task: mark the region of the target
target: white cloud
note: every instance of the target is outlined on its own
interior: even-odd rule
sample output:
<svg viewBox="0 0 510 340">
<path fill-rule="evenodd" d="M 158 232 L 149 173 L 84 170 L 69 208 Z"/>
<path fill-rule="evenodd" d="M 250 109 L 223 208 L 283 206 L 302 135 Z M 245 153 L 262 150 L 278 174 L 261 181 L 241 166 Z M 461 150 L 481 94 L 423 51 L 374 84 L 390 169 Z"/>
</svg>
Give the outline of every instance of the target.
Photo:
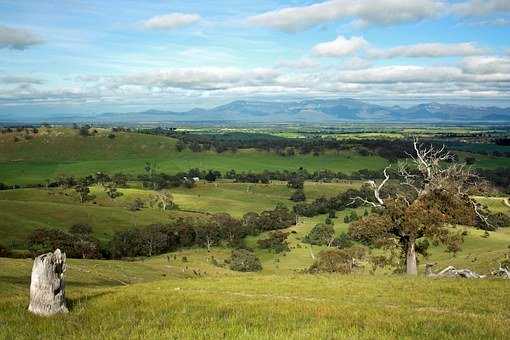
<svg viewBox="0 0 510 340">
<path fill-rule="evenodd" d="M 43 43 L 42 39 L 32 32 L 26 29 L 6 27 L 7 26 L 0 26 L 0 49 L 4 48 L 20 50 L 23 50 L 34 45 Z"/>
<path fill-rule="evenodd" d="M 234 68 L 204 67 L 202 68 L 177 68 L 165 70 L 159 70 L 128 75 L 114 78 L 108 81 L 112 87 L 119 87 L 128 85 L 156 87 L 210 90 L 234 87 L 244 85 L 259 85 L 268 83 L 274 80 L 280 74 L 273 69 L 263 68 L 258 68 L 247 70 Z"/>
<path fill-rule="evenodd" d="M 366 69 L 370 67 L 371 65 L 370 61 L 357 57 L 353 57 L 344 61 L 341 66 L 343 70 L 355 70 Z"/>
<path fill-rule="evenodd" d="M 328 42 L 320 43 L 314 46 L 312 50 L 314 54 L 325 57 L 338 57 L 342 56 L 351 55 L 363 49 L 368 46 L 368 42 L 362 37 L 356 37 L 346 38 L 340 35 L 333 41 Z"/>
<path fill-rule="evenodd" d="M 285 68 L 301 70 L 304 69 L 311 69 L 319 67 L 320 65 L 318 62 L 310 58 L 300 58 L 302 59 L 292 60 L 283 60 L 279 61 L 276 65 L 277 68 Z"/>
<path fill-rule="evenodd" d="M 438 15 L 444 8 L 442 2 L 434 0 L 332 0 L 324 2 L 300 7 L 289 7 L 264 13 L 247 18 L 248 24 L 255 26 L 267 27 L 289 32 L 294 32 L 303 30 L 324 23 L 349 18 L 357 18 L 357 23 L 362 24 L 389 25 L 410 22 L 415 22 Z"/>
<path fill-rule="evenodd" d="M 69 84 L 55 87 L 49 83 L 33 87 L 23 77 L 11 78 L 9 83 L 0 85 L 0 105 L 11 105 L 52 103 L 56 104 L 69 103 L 73 104 L 96 102 L 125 104 L 130 103 L 149 105 L 156 103 L 164 105 L 190 98 L 219 98 L 226 100 L 242 97 L 323 96 L 336 96 L 343 95 L 374 100 L 383 98 L 397 100 L 401 98 L 414 99 L 431 98 L 435 100 L 441 98 L 465 98 L 510 100 L 508 89 L 510 85 L 510 57 L 500 56 L 477 56 L 464 58 L 461 62 L 447 66 L 420 66 L 414 65 L 370 66 L 367 61 L 356 57 L 347 60 L 345 64 L 338 67 L 312 69 L 282 68 L 278 69 L 264 68 L 252 69 L 207 67 L 162 69 L 121 75 L 73 77 Z"/>
<path fill-rule="evenodd" d="M 482 57 L 474 57 L 466 58 L 461 62 L 460 66 L 466 73 L 473 74 L 510 74 L 510 57 L 505 57 L 486 56 Z"/>
<path fill-rule="evenodd" d="M 465 16 L 478 16 L 487 15 L 500 12 L 510 12 L 510 0 L 472 0 L 467 2 L 452 4 L 452 11 L 457 14 Z"/>
<path fill-rule="evenodd" d="M 155 29 L 170 30 L 188 26 L 199 21 L 202 18 L 196 14 L 174 13 L 170 13 L 170 14 L 155 16 L 143 22 L 143 27 L 150 29 Z"/>
<path fill-rule="evenodd" d="M 488 53 L 487 49 L 482 48 L 471 42 L 453 43 L 421 43 L 409 45 L 404 45 L 383 49 L 374 47 L 362 37 L 355 37 L 347 38 L 343 36 L 339 36 L 334 41 L 319 43 L 311 49 L 313 53 L 319 56 L 326 57 L 341 57 L 358 54 L 365 54 L 367 58 L 374 59 L 389 59 L 401 57 L 414 58 L 430 58 L 460 56 L 463 57 L 484 55 Z"/>
<path fill-rule="evenodd" d="M 462 56 L 473 56 L 486 54 L 488 51 L 475 45 L 474 43 L 466 42 L 464 43 L 423 43 L 399 46 L 387 49 L 380 49 L 372 48 L 367 51 L 369 57 L 373 58 L 386 59 L 401 57 L 406 57 L 410 58 L 419 57 L 428 57 L 432 58 L 437 57 Z"/>
<path fill-rule="evenodd" d="M 510 26 L 510 19 L 502 18 L 495 18 L 497 19 L 492 19 L 479 21 L 475 21 L 469 22 L 469 25 L 474 26 L 488 26 L 503 27 Z"/>
</svg>

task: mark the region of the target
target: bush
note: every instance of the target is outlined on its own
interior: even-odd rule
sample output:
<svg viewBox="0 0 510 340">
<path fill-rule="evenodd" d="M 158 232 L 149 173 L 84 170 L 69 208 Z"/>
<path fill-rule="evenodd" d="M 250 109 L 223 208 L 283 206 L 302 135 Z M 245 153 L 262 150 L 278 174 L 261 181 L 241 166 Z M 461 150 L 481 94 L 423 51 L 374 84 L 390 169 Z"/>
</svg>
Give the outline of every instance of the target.
<svg viewBox="0 0 510 340">
<path fill-rule="evenodd" d="M 290 250 L 288 245 L 287 238 L 289 234 L 288 232 L 274 231 L 276 232 L 271 233 L 268 238 L 259 240 L 257 242 L 260 248 L 265 249 L 269 249 L 277 253 L 285 252 Z"/>
<path fill-rule="evenodd" d="M 304 192 L 302 189 L 298 189 L 291 195 L 290 200 L 296 202 L 301 202 L 306 200 L 306 197 Z"/>
<path fill-rule="evenodd" d="M 336 247 L 340 249 L 352 247 L 353 243 L 349 236 L 344 232 L 345 233 L 341 233 L 338 237 L 334 239 L 333 244 Z"/>
<path fill-rule="evenodd" d="M 489 223 L 498 228 L 510 227 L 510 217 L 507 215 L 503 213 L 499 212 L 500 213 L 496 213 L 489 216 Z"/>
<path fill-rule="evenodd" d="M 235 271 L 244 272 L 254 272 L 261 271 L 262 267 L 259 258 L 252 252 L 245 249 L 238 249 L 232 251 L 231 257 L 229 262 L 230 264 L 230 269 Z"/>
<path fill-rule="evenodd" d="M 475 224 L 477 228 L 484 230 L 490 231 L 494 231 L 498 229 L 499 228 L 510 227 L 510 217 L 503 213 L 499 212 L 497 213 L 488 215 L 487 218 L 488 225 L 483 221 L 479 218 L 475 221 Z"/>
<path fill-rule="evenodd" d="M 92 228 L 89 224 L 83 223 L 77 223 L 70 227 L 69 231 L 71 234 L 84 235 L 88 235 L 92 234 Z"/>
<path fill-rule="evenodd" d="M 36 256 L 44 253 L 51 252 L 58 248 L 62 250 L 70 258 L 100 258 L 100 245 L 98 240 L 88 235 L 80 235 L 68 233 L 59 229 L 39 228 L 32 231 L 28 238 L 28 248 L 32 255 Z"/>
<path fill-rule="evenodd" d="M 130 204 L 129 209 L 131 211 L 137 211 L 142 210 L 144 206 L 144 202 L 139 198 L 137 198 Z"/>
<path fill-rule="evenodd" d="M 314 245 L 330 245 L 334 237 L 334 229 L 332 225 L 324 224 L 316 224 L 312 229 L 303 239 L 303 243 L 308 243 Z"/>
<path fill-rule="evenodd" d="M 357 215 L 356 211 L 352 210 L 348 216 L 347 214 L 344 218 L 344 222 L 347 223 L 353 222 L 359 219 L 358 215 Z"/>
<path fill-rule="evenodd" d="M 0 257 L 9 257 L 11 254 L 10 248 L 9 250 L 5 245 L 1 244 L 0 245 Z"/>
<path fill-rule="evenodd" d="M 359 267 L 358 261 L 365 257 L 366 253 L 365 249 L 361 247 L 355 246 L 354 247 L 343 249 L 328 249 L 320 252 L 317 259 L 307 271 L 311 273 L 336 273 L 349 274 Z"/>
</svg>

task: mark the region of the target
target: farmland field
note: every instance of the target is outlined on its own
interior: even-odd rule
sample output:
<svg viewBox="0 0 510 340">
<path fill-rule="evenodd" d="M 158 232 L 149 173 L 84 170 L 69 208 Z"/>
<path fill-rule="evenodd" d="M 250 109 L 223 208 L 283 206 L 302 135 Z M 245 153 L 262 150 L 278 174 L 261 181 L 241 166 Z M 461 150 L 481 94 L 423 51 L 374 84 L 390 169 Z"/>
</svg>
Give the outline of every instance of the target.
<svg viewBox="0 0 510 340">
<path fill-rule="evenodd" d="M 385 253 L 376 247 L 366 247 L 368 253 L 354 274 L 308 274 L 319 253 L 331 247 L 306 243 L 305 239 L 317 225 L 331 223 L 336 238 L 349 232 L 349 216 L 366 216 L 372 213 L 370 207 L 346 207 L 333 214 L 319 213 L 311 217 L 297 216 L 295 224 L 281 230 L 287 234 L 288 250 L 280 253 L 260 247 L 260 241 L 270 237 L 274 231 L 263 231 L 242 237 L 243 247 L 250 248 L 261 263 L 261 271 L 254 273 L 242 273 L 229 269 L 233 247 L 221 242 L 210 247 L 196 245 L 174 249 L 158 255 L 118 259 L 68 259 L 66 290 L 70 314 L 43 319 L 29 314 L 26 309 L 32 259 L 28 258 L 0 258 L 0 338 L 66 337 L 71 338 L 244 338 L 249 339 L 282 338 L 452 338 L 509 338 L 508 283 L 498 279 L 473 280 L 428 278 L 423 275 L 426 263 L 435 263 L 435 271 L 450 265 L 488 275 L 509 255 L 510 227 L 487 232 L 471 226 L 448 225 L 450 233 L 463 233 L 462 247 L 453 253 L 444 246 L 431 242 L 427 257 L 419 256 L 419 277 L 406 277 L 388 268 L 373 269 L 369 259 Z M 238 174 L 280 170 L 297 171 L 301 168 L 311 172 L 329 169 L 347 174 L 362 170 L 381 170 L 393 161 L 380 156 L 358 153 L 357 149 L 321 151 L 318 155 L 299 153 L 287 156 L 251 148 L 225 152 L 177 150 L 177 139 L 134 132 L 117 132 L 112 138 L 109 129 L 98 128 L 96 134 L 83 138 L 74 128 L 40 128 L 36 136 L 25 140 L 24 133 L 0 134 L 0 182 L 4 184 L 0 193 L 0 243 L 10 249 L 15 257 L 31 255 L 27 239 L 36 228 L 52 228 L 68 232 L 77 224 L 91 225 L 93 236 L 105 249 L 119 232 L 185 221 L 208 221 L 214 214 L 227 213 L 238 220 L 250 212 L 259 213 L 281 207 L 292 209 L 297 203 L 289 200 L 295 191 L 285 180 L 270 179 L 265 183 L 252 183 L 223 178 L 208 181 L 202 178 L 191 186 L 179 185 L 166 189 L 171 195 L 172 207 L 164 211 L 150 203 L 161 192 L 144 183 L 140 175 L 162 172 L 172 174 L 194 168 L 217 170 L 222 175 L 233 168 Z M 367 180 L 337 178 L 325 180 L 304 180 L 304 205 L 335 197 L 351 189 L 359 190 Z M 76 186 L 55 183 L 58 176 L 80 177 L 102 173 L 113 174 L 119 171 L 129 176 L 127 182 L 116 189 L 120 196 L 111 198 L 106 183 L 87 184 L 91 198 L 82 203 Z M 459 159 L 475 158 L 475 167 L 493 169 L 508 167 L 510 158 L 477 153 L 493 149 L 489 147 L 467 148 L 457 153 Z M 495 189 L 492 196 L 472 196 L 493 213 L 510 216 L 508 195 Z M 401 130 L 402 136 L 384 132 L 340 134 L 334 138 L 396 140 L 405 139 L 409 131 Z M 297 131 L 279 132 L 262 130 L 283 137 L 297 139 L 302 138 Z M 136 199 L 146 204 L 139 209 L 130 209 Z"/>
</svg>

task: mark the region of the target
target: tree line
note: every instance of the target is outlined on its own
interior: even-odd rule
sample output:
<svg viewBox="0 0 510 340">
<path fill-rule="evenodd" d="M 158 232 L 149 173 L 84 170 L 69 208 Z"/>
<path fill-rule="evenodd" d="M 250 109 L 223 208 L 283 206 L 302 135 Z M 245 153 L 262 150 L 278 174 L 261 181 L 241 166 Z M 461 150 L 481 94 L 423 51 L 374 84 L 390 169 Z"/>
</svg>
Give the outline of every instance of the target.
<svg viewBox="0 0 510 340">
<path fill-rule="evenodd" d="M 243 247 L 243 239 L 249 235 L 257 235 L 263 232 L 288 228 L 296 223 L 296 218 L 293 212 L 280 204 L 276 208 L 259 213 L 253 212 L 247 213 L 239 220 L 226 213 L 220 213 L 205 217 L 189 218 L 180 218 L 168 223 L 151 225 L 139 228 L 135 227 L 115 232 L 108 243 L 102 244 L 93 235 L 92 226 L 85 224 L 74 224 L 67 232 L 61 229 L 45 228 L 38 228 L 32 231 L 27 240 L 28 249 L 32 255 L 37 255 L 59 248 L 72 258 L 97 258 L 114 259 L 142 256 L 151 256 L 176 250 L 182 248 L 197 246 L 209 249 L 214 246 L 222 245 L 234 248 Z"/>
</svg>

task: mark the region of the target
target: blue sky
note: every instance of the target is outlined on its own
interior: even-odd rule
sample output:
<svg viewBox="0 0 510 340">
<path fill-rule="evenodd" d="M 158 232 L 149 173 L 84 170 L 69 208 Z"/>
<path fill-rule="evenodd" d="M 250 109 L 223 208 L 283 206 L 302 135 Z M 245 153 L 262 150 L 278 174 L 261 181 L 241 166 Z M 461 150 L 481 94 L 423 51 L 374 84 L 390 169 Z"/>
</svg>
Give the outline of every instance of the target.
<svg viewBox="0 0 510 340">
<path fill-rule="evenodd" d="M 280 100 L 306 98 L 351 97 L 373 102 L 407 105 L 427 101 L 450 102 L 478 105 L 510 106 L 510 0 L 468 0 L 458 1 L 414 0 L 246 1 L 94 1 L 66 0 L 40 1 L 0 0 L 0 115 L 31 115 L 72 114 L 83 115 L 101 112 L 123 112 L 150 109 L 184 110 L 194 107 L 209 107 L 238 99 Z"/>
</svg>

